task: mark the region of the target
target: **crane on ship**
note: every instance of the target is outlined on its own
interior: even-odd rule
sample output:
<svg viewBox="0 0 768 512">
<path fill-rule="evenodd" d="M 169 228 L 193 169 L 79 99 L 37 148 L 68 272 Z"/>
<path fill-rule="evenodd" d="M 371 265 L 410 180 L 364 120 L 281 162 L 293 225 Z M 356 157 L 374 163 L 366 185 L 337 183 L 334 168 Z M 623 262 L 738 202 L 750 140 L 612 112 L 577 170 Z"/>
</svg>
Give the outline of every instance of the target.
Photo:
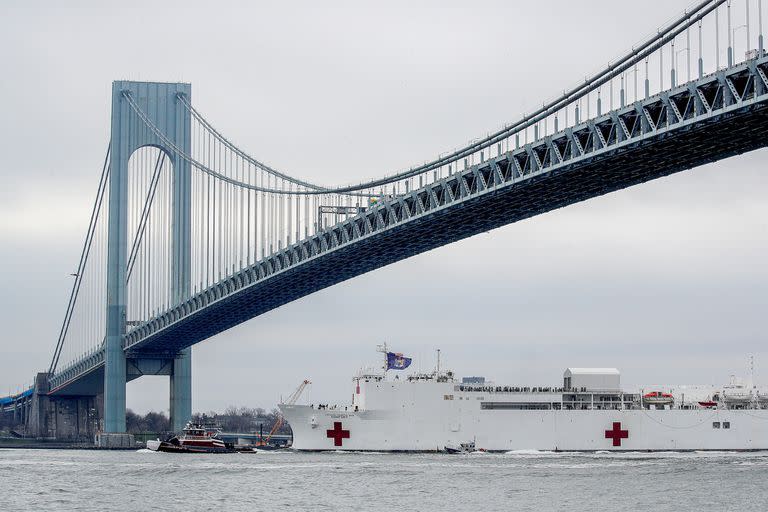
<svg viewBox="0 0 768 512">
<path fill-rule="evenodd" d="M 256 446 L 262 448 L 269 446 L 269 442 L 273 435 L 277 433 L 285 422 L 282 413 L 278 413 L 276 421 L 266 438 L 261 438 L 259 442 Z M 301 396 L 305 388 L 312 383 L 306 379 L 302 381 L 302 382 L 284 402 L 281 399 L 281 403 L 292 405 L 296 403 Z"/>
</svg>

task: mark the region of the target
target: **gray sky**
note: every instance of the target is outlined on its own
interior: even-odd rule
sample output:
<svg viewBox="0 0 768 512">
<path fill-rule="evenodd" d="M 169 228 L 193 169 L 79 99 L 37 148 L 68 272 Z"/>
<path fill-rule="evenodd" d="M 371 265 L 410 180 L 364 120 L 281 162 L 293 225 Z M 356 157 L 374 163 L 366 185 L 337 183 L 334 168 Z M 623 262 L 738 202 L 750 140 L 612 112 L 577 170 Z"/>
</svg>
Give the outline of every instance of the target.
<svg viewBox="0 0 768 512">
<path fill-rule="evenodd" d="M 294 175 L 330 185 L 379 176 L 426 160 L 512 121 L 604 65 L 687 6 L 685 1 L 639 2 L 542 0 L 537 2 L 388 2 L 386 8 L 353 2 L 322 5 L 309 3 L 199 2 L 72 2 L 65 8 L 55 2 L 4 1 L 0 7 L 0 318 L 0 396 L 30 381 L 35 371 L 47 368 L 69 292 L 109 136 L 109 94 L 113 79 L 192 82 L 194 103 L 216 127 L 252 155 Z M 271 407 L 307 377 L 313 380 L 312 401 L 332 402 L 348 399 L 351 374 L 362 364 L 378 362 L 374 346 L 383 340 L 415 358 L 414 365 L 426 370 L 434 365 L 434 349 L 442 347 L 445 363 L 461 374 L 482 374 L 504 383 L 556 384 L 566 366 L 617 366 L 626 382 L 721 383 L 732 373 L 745 374 L 748 354 L 754 354 L 763 383 L 768 383 L 768 352 L 765 348 L 768 230 L 766 151 L 762 150 L 569 207 L 447 246 L 356 278 L 280 308 L 194 347 L 193 410 L 223 409 L 228 404 Z M 140 411 L 167 409 L 168 378 L 155 376 L 128 384 L 128 406 Z"/>
</svg>

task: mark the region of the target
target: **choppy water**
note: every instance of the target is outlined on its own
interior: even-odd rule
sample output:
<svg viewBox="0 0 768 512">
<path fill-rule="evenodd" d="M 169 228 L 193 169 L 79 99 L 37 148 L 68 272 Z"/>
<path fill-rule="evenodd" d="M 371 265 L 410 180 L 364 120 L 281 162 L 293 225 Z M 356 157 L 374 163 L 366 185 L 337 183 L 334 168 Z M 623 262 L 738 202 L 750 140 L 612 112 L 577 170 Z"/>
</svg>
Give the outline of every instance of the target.
<svg viewBox="0 0 768 512">
<path fill-rule="evenodd" d="M 276 510 L 347 511 L 410 510 L 425 511 L 609 510 L 624 511 L 768 511 L 768 452 L 748 453 L 679 453 L 573 454 L 525 453 L 457 455 L 429 454 L 298 453 L 289 452 L 219 455 L 180 455 L 145 451 L 117 452 L 54 450 L 0 450 L 0 510 L 182 510 Z"/>
</svg>

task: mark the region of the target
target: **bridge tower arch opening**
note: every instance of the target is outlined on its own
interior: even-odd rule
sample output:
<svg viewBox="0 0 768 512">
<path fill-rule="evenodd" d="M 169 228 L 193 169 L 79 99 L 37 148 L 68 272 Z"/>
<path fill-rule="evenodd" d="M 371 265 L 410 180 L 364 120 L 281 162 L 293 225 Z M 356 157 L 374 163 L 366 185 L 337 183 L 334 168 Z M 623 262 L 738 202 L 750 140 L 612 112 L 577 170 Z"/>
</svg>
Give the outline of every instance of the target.
<svg viewBox="0 0 768 512">
<path fill-rule="evenodd" d="M 180 99 L 191 100 L 191 85 L 184 83 L 114 81 L 112 92 L 107 259 L 107 290 L 104 377 L 104 432 L 108 434 L 125 434 L 126 381 L 146 371 L 163 371 L 170 375 L 170 409 L 173 428 L 180 428 L 191 416 L 191 348 L 176 353 L 145 353 L 125 354 L 123 336 L 142 320 L 141 310 L 156 313 L 180 303 L 190 295 L 191 269 L 191 173 L 189 163 L 178 153 L 191 154 L 191 114 Z M 141 273 L 141 251 L 147 251 L 153 237 L 160 240 L 164 235 L 166 239 L 158 265 L 164 268 L 153 274 L 164 278 L 156 278 L 157 293 L 150 297 L 132 297 L 131 280 Z M 145 205 L 154 205 L 156 201 L 163 206 L 144 214 Z M 153 215 L 164 216 L 165 225 L 151 219 Z M 130 103 L 138 106 L 147 118 L 143 120 Z M 158 136 L 158 132 L 174 146 L 168 148 Z M 136 245 L 145 238 L 150 241 L 145 245 Z M 144 176 L 138 176 L 138 168 L 144 169 Z M 139 185 L 144 180 L 146 187 Z M 165 196 L 157 199 L 158 193 Z"/>
</svg>

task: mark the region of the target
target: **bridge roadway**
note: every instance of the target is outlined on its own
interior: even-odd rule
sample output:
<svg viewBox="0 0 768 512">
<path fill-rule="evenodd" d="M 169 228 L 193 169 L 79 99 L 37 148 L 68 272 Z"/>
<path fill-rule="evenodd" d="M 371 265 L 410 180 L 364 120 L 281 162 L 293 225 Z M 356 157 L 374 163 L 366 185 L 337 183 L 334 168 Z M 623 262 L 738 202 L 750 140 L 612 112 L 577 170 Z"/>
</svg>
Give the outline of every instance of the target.
<svg viewBox="0 0 768 512">
<path fill-rule="evenodd" d="M 768 58 L 761 56 L 637 102 L 629 104 L 470 167 L 427 186 L 376 204 L 359 214 L 303 240 L 214 285 L 155 318 L 130 330 L 124 337 L 123 346 L 128 355 L 162 359 L 225 330 L 306 295 L 383 266 L 492 229 L 588 199 L 766 146 L 768 142 Z M 102 349 L 51 377 L 51 394 L 75 394 L 84 389 L 98 389 L 103 383 L 103 353 Z M 468 265 L 467 271 L 480 272 L 476 265 Z"/>
</svg>

